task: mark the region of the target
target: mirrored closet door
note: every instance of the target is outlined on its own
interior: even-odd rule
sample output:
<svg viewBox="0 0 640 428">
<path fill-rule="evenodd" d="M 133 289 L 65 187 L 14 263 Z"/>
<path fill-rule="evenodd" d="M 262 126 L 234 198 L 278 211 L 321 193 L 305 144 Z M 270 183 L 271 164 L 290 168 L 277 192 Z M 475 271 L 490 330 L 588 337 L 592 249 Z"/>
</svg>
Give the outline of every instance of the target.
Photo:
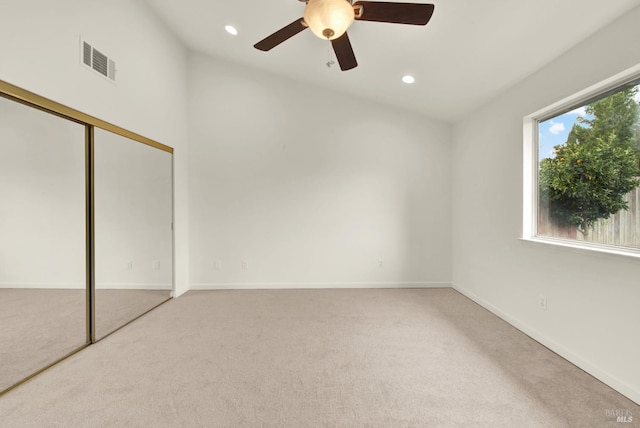
<svg viewBox="0 0 640 428">
<path fill-rule="evenodd" d="M 172 154 L 104 130 L 96 128 L 94 136 L 94 173 L 96 282 L 95 293 L 95 336 L 98 340 L 170 298 L 172 285 Z"/>
<path fill-rule="evenodd" d="M 85 126 L 0 96 L 0 392 L 87 344 L 86 290 L 85 189 Z"/>
</svg>

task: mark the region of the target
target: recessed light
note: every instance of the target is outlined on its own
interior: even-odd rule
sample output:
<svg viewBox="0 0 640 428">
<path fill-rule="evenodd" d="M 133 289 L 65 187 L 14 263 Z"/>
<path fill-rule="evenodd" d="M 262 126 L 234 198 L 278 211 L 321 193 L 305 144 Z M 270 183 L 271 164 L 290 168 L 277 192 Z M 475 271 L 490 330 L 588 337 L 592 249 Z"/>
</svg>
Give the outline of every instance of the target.
<svg viewBox="0 0 640 428">
<path fill-rule="evenodd" d="M 238 32 L 236 28 L 230 25 L 226 25 L 225 28 L 225 29 L 229 34 L 234 35 L 234 36 L 238 34 Z"/>
<path fill-rule="evenodd" d="M 411 84 L 415 82 L 415 78 L 413 76 L 409 75 L 406 75 L 402 77 L 402 81 L 406 84 Z"/>
</svg>

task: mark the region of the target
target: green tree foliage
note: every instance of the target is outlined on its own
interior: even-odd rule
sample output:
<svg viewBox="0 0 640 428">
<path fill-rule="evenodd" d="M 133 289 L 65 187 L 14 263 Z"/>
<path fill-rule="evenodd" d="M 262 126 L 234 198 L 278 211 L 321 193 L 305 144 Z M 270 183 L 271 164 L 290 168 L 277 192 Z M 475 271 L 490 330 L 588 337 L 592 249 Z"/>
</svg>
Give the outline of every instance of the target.
<svg viewBox="0 0 640 428">
<path fill-rule="evenodd" d="M 577 226 L 585 235 L 597 220 L 605 219 L 621 210 L 629 209 L 624 196 L 640 184 L 640 107 L 634 98 L 638 90 L 635 86 L 589 104 L 586 108 L 587 117 L 579 117 L 570 132 L 566 144 L 554 146 L 556 157 L 542 159 L 539 177 L 541 196 L 548 199 L 551 213 L 556 218 Z"/>
</svg>

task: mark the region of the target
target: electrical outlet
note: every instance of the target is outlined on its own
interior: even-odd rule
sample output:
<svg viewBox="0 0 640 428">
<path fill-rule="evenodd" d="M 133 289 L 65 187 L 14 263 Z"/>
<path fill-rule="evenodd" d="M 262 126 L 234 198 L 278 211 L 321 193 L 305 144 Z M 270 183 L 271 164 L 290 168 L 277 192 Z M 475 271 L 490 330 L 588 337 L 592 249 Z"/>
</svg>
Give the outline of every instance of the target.
<svg viewBox="0 0 640 428">
<path fill-rule="evenodd" d="M 378 260 L 378 263 L 377 261 L 378 268 L 383 268 L 383 260 Z"/>
<path fill-rule="evenodd" d="M 152 262 L 152 266 L 154 270 L 160 270 L 160 261 L 156 260 Z"/>
<path fill-rule="evenodd" d="M 128 261 L 126 264 L 126 269 L 128 270 L 132 270 L 133 268 L 133 263 L 132 261 Z"/>
<path fill-rule="evenodd" d="M 542 310 L 547 310 L 547 299 L 545 295 L 540 295 L 539 298 L 539 308 Z"/>
<path fill-rule="evenodd" d="M 222 270 L 222 261 L 220 260 L 214 260 L 214 269 L 215 271 L 219 271 Z"/>
<path fill-rule="evenodd" d="M 241 267 L 242 265 L 242 270 L 248 270 L 249 266 L 249 264 L 247 260 L 242 260 Z"/>
</svg>

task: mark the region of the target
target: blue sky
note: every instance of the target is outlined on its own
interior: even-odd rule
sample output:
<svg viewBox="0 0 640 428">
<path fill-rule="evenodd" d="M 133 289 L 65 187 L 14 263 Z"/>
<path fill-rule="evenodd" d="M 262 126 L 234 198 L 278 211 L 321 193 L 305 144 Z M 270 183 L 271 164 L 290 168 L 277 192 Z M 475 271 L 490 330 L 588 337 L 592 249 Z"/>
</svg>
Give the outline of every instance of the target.
<svg viewBox="0 0 640 428">
<path fill-rule="evenodd" d="M 564 144 L 567 140 L 568 135 L 578 117 L 586 117 L 586 111 L 584 106 L 572 111 L 540 123 L 539 126 L 539 136 L 538 140 L 539 150 L 539 159 L 547 158 L 551 158 L 555 156 L 554 147 L 556 145 Z"/>
<path fill-rule="evenodd" d="M 586 117 L 585 105 L 574 110 L 540 123 L 539 126 L 539 136 L 538 140 L 539 152 L 539 159 L 547 158 L 551 158 L 555 156 L 554 147 L 556 145 L 565 144 L 569 133 L 577 119 L 580 116 Z M 639 90 L 635 98 L 640 104 L 640 85 L 636 86 Z"/>
</svg>

